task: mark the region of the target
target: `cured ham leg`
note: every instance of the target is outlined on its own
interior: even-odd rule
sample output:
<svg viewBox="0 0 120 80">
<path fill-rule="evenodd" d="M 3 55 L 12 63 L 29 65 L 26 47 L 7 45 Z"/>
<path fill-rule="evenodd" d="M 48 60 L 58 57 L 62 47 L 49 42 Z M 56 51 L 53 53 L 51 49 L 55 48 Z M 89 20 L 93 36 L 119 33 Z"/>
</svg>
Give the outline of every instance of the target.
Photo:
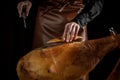
<svg viewBox="0 0 120 80">
<path fill-rule="evenodd" d="M 110 36 L 98 39 L 90 40 L 79 42 L 66 43 L 61 45 L 54 46 L 46 48 L 38 48 L 34 50 L 31 51 L 24 56 L 18 61 L 17 68 L 17 73 L 20 80 L 79 80 L 85 75 L 89 73 L 99 62 L 106 54 L 118 47 L 120 47 L 120 43 L 119 45 L 120 39 L 120 34 L 116 36 Z"/>
</svg>

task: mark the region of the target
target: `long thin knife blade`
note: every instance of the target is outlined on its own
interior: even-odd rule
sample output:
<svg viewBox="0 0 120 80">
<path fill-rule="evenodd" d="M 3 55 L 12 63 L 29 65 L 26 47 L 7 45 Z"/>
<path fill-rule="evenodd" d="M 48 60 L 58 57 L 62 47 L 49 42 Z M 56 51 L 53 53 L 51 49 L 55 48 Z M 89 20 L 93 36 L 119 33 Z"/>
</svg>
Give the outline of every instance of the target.
<svg viewBox="0 0 120 80">
<path fill-rule="evenodd" d="M 24 27 L 25 28 L 27 28 L 26 19 L 26 14 L 24 12 L 22 16 L 23 17 Z"/>
</svg>

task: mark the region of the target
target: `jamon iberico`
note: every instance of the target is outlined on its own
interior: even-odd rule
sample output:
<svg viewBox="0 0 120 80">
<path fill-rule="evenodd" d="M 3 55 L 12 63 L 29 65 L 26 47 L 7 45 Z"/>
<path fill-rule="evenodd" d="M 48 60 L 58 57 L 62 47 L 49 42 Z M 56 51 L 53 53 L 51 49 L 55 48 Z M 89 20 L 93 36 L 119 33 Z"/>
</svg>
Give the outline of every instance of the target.
<svg viewBox="0 0 120 80">
<path fill-rule="evenodd" d="M 19 79 L 20 80 L 80 80 L 84 75 L 88 74 L 91 70 L 95 68 L 95 67 L 104 56 L 111 51 L 119 47 L 120 49 L 120 34 L 119 34 L 115 36 L 110 36 L 97 39 L 90 40 L 78 42 L 66 43 L 59 45 L 54 46 L 46 48 L 38 48 L 31 51 L 24 56 L 18 61 L 17 68 L 16 68 Z"/>
</svg>

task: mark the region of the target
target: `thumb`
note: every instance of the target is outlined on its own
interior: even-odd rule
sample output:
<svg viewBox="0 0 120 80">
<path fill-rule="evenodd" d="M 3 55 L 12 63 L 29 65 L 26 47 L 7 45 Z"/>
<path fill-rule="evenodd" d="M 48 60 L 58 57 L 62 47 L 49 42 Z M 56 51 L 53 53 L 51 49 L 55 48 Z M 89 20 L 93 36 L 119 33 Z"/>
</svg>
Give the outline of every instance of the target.
<svg viewBox="0 0 120 80">
<path fill-rule="evenodd" d="M 32 4 L 31 3 L 27 3 L 29 4 L 26 6 L 26 16 L 30 15 L 29 14 L 29 12 L 31 8 Z"/>
</svg>

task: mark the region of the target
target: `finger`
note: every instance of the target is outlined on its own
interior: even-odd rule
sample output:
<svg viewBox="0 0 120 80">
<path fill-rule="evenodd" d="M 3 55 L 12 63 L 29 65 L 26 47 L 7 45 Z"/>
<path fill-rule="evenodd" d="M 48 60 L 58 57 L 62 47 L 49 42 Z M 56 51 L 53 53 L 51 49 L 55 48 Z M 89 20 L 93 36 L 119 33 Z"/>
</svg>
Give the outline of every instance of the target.
<svg viewBox="0 0 120 80">
<path fill-rule="evenodd" d="M 66 42 L 70 42 L 70 33 L 67 33 L 65 40 Z"/>
<path fill-rule="evenodd" d="M 20 18 L 21 16 L 22 11 L 20 6 L 21 6 L 20 2 L 17 7 L 19 16 Z"/>
<path fill-rule="evenodd" d="M 70 24 L 69 23 L 65 25 L 64 33 L 63 34 L 62 38 L 65 42 L 67 32 L 68 28 L 67 30 L 68 27 L 66 27 Z"/>
<path fill-rule="evenodd" d="M 72 28 L 74 24 L 70 23 L 67 27 L 68 27 L 68 30 L 66 36 L 66 42 L 70 42 L 70 40 Z"/>
<path fill-rule="evenodd" d="M 74 36 L 74 39 L 75 41 L 78 34 L 80 28 L 81 27 L 77 24 Z"/>
<path fill-rule="evenodd" d="M 74 39 L 75 35 L 76 26 L 75 23 L 72 27 L 72 30 L 70 36 L 70 42 Z"/>
<path fill-rule="evenodd" d="M 17 7 L 19 16 L 20 18 L 22 15 L 22 9 L 24 5 L 24 3 L 22 2 L 20 3 L 19 3 Z"/>
<path fill-rule="evenodd" d="M 26 11 L 26 16 L 28 16 L 30 9 L 32 5 L 30 2 L 27 4 Z"/>
</svg>

